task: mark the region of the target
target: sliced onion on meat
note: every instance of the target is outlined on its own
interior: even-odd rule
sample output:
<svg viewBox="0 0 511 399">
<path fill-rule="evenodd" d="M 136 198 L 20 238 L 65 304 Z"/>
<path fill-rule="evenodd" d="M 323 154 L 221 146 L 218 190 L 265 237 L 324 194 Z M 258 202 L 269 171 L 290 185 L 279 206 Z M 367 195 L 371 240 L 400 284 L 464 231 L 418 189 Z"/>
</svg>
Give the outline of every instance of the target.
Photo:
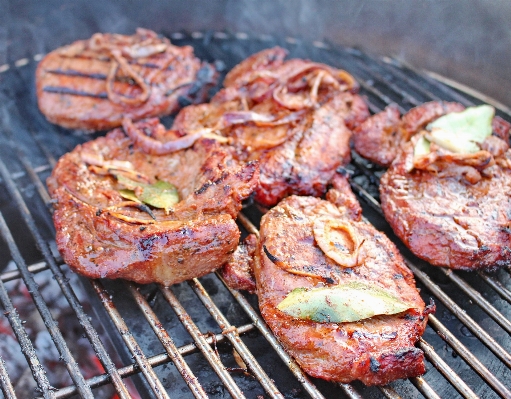
<svg viewBox="0 0 511 399">
<path fill-rule="evenodd" d="M 138 145 L 142 148 L 144 152 L 154 155 L 163 155 L 191 147 L 195 142 L 195 141 L 204 136 L 212 133 L 213 129 L 207 128 L 201 129 L 193 133 L 184 136 L 178 139 L 166 142 L 161 142 L 148 136 L 140 129 L 128 118 L 124 118 L 122 123 L 125 133 Z"/>
</svg>

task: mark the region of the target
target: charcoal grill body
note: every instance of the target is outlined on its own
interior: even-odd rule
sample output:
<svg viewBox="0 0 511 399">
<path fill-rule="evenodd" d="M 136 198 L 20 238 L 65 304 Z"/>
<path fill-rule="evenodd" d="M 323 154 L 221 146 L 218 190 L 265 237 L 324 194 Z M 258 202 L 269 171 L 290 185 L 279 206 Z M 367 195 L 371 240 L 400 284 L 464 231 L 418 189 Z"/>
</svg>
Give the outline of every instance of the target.
<svg viewBox="0 0 511 399">
<path fill-rule="evenodd" d="M 37 111 L 33 73 L 40 57 L 55 48 L 101 31 L 131 34 L 139 25 L 167 35 L 177 45 L 192 44 L 198 57 L 211 61 L 222 61 L 226 71 L 251 53 L 276 45 L 288 48 L 291 57 L 302 57 L 344 68 L 356 76 L 372 112 L 377 112 L 393 101 L 404 111 L 423 102 L 437 99 L 460 101 L 466 105 L 493 102 L 502 118 L 510 120 L 511 82 L 507 79 L 511 47 L 511 5 L 503 1 L 488 2 L 468 0 L 463 3 L 407 1 L 243 1 L 131 2 L 49 1 L 3 1 L 0 3 L 0 231 L 0 303 L 12 335 L 23 350 L 29 377 L 43 392 L 28 391 L 48 397 L 70 397 L 76 392 L 83 397 L 100 397 L 116 390 L 120 396 L 139 390 L 141 397 L 258 397 L 394 397 L 429 398 L 479 395 L 486 398 L 511 397 L 508 384 L 511 379 L 511 273 L 505 269 L 494 274 L 454 273 L 430 266 L 412 256 L 392 234 L 378 208 L 378 179 L 382 171 L 356 156 L 347 169 L 364 209 L 364 216 L 390 236 L 409 260 L 425 301 L 433 297 L 439 307 L 419 345 L 427 354 L 428 373 L 422 378 L 396 382 L 385 388 L 366 388 L 360 384 L 340 385 L 309 379 L 292 363 L 259 319 L 256 297 L 229 291 L 215 274 L 170 288 L 150 285 L 139 287 L 120 281 L 92 281 L 72 277 L 55 250 L 50 201 L 43 184 L 57 158 L 91 136 L 53 126 Z M 41 357 L 35 337 L 23 322 L 23 310 L 13 311 L 17 303 L 13 284 L 21 284 L 40 324 L 50 326 L 56 360 L 69 375 L 69 386 L 54 391 L 49 386 L 56 383 L 51 370 L 37 367 Z M 47 292 L 42 289 L 45 277 L 55 281 L 59 307 L 67 308 L 83 338 L 105 370 L 89 375 L 84 371 L 87 362 L 77 357 L 73 342 L 64 331 L 70 326 L 58 320 Z M 7 398 L 13 389 L 22 398 L 21 386 L 10 386 L 11 359 L 0 350 L 0 383 Z M 421 69 L 435 72 L 465 85 L 471 90 L 445 85 Z M 256 225 L 261 215 L 254 206 L 245 208 L 246 219 Z M 244 234 L 255 228 L 245 221 Z M 240 369 L 245 364 L 250 372 L 246 373 Z"/>
</svg>

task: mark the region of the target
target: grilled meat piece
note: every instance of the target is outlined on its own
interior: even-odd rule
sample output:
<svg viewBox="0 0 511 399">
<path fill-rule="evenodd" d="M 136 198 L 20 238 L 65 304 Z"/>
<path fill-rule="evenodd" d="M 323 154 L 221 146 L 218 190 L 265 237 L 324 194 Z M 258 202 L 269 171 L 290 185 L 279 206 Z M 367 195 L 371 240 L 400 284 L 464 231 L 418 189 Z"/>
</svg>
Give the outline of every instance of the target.
<svg viewBox="0 0 511 399">
<path fill-rule="evenodd" d="M 175 130 L 192 131 L 208 128 L 228 138 L 234 150 L 234 156 L 241 161 L 259 160 L 261 170 L 260 181 L 255 193 L 255 200 L 266 206 L 272 206 L 285 196 L 292 194 L 321 196 L 326 190 L 326 186 L 338 167 L 349 162 L 351 130 L 368 116 L 368 109 L 361 97 L 357 95 L 358 85 L 348 73 L 325 65 L 299 59 L 284 61 L 286 51 L 278 47 L 255 54 L 234 68 L 226 77 L 223 89 L 214 96 L 210 103 L 185 107 L 177 116 L 173 126 Z"/>
<path fill-rule="evenodd" d="M 241 201 L 250 195 L 257 181 L 258 173 L 257 163 L 240 164 L 213 140 L 201 138 L 190 148 L 165 155 L 152 155 L 144 152 L 126 136 L 120 128 L 102 137 L 78 146 L 71 152 L 61 157 L 47 182 L 50 193 L 55 202 L 54 220 L 57 245 L 66 263 L 77 272 L 92 278 L 123 278 L 142 283 L 156 282 L 168 285 L 206 274 L 218 268 L 227 261 L 237 247 L 240 233 L 234 221 L 241 207 Z M 177 187 L 180 201 L 172 206 L 152 207 L 130 198 L 147 185 L 154 185 L 159 182 L 171 183 Z M 137 126 L 163 142 L 176 139 L 173 131 L 167 131 L 155 120 L 138 122 Z M 150 199 L 161 199 L 163 192 L 158 192 Z M 129 196 L 125 193 L 127 188 L 133 191 Z"/>
<path fill-rule="evenodd" d="M 462 111 L 465 107 L 459 103 L 451 102 L 432 101 L 413 108 L 400 118 L 399 111 L 396 105 L 391 104 L 383 111 L 368 118 L 357 127 L 354 131 L 353 140 L 355 149 L 360 155 L 381 166 L 388 167 L 397 155 L 401 146 L 412 138 L 411 137 L 422 129 L 429 123 L 439 117 L 448 113 Z"/>
<path fill-rule="evenodd" d="M 428 314 L 434 310 L 434 305 L 426 307 L 415 286 L 413 275 L 405 265 L 401 256 L 389 239 L 369 224 L 360 220 L 360 209 L 355 209 L 356 199 L 351 191 L 331 191 L 329 196 L 337 204 L 317 198 L 291 196 L 285 199 L 263 216 L 260 228 L 260 239 L 254 264 L 260 310 L 264 319 L 286 349 L 309 375 L 329 380 L 346 383 L 355 380 L 360 380 L 367 385 L 385 384 L 396 379 L 420 375 L 425 372 L 424 353 L 414 346 L 424 331 Z M 292 317 L 277 307 L 290 292 L 296 288 L 331 287 L 347 283 L 364 283 L 384 290 L 410 304 L 410 309 L 397 314 L 375 316 L 358 321 L 342 322 L 320 322 Z M 328 256 L 318 245 L 318 237 L 315 232 L 316 222 L 325 220 L 345 226 L 359 240 L 360 245 L 352 267 L 342 267 Z"/>
<path fill-rule="evenodd" d="M 251 293 L 254 293 L 256 289 L 255 279 L 253 273 L 253 261 L 256 249 L 257 249 L 257 238 L 251 233 L 238 247 L 229 261 L 221 268 L 221 274 L 225 281 L 231 288 L 239 290 L 245 290 Z"/>
<path fill-rule="evenodd" d="M 167 39 L 159 36 L 153 31 L 138 28 L 136 34 L 132 36 L 113 34 L 96 34 L 89 39 L 79 41 L 51 52 L 39 63 L 36 73 L 36 83 L 39 108 L 49 121 L 67 128 L 94 130 L 110 129 L 121 125 L 123 116 L 136 120 L 153 116 L 163 116 L 179 110 L 179 96 L 190 96 L 197 102 L 203 101 L 207 94 L 207 89 L 215 83 L 217 75 L 215 69 L 210 65 L 199 61 L 193 54 L 193 50 L 190 46 L 176 47 Z"/>
<path fill-rule="evenodd" d="M 507 143 L 496 136 L 489 136 L 483 144 L 486 149 L 470 155 L 456 154 L 434 155 L 442 158 L 431 161 L 421 169 L 415 168 L 410 171 L 409 165 L 414 163 L 414 140 L 406 144 L 386 173 L 381 177 L 380 190 L 382 210 L 397 236 L 407 245 L 414 254 L 432 264 L 457 269 L 472 270 L 484 268 L 494 268 L 511 265 L 511 225 L 510 221 L 511 207 L 509 196 L 511 189 L 511 152 Z"/>
<path fill-rule="evenodd" d="M 414 108 L 400 118 L 396 107 L 390 105 L 382 112 L 367 119 L 354 131 L 354 143 L 356 151 L 373 162 L 389 168 L 380 180 L 380 195 L 383 213 L 396 234 L 410 249 L 417 256 L 435 265 L 467 270 L 498 267 L 511 264 L 509 215 L 511 211 L 508 199 L 508 193 L 511 186 L 510 154 L 508 145 L 510 124 L 499 117 L 494 117 L 492 122 L 493 134 L 480 143 L 480 151 L 468 154 L 451 152 L 433 143 L 428 155 L 416 157 L 414 153 L 416 144 L 429 133 L 423 130 L 427 125 L 444 115 L 465 110 L 464 106 L 458 103 L 433 101 Z"/>
</svg>

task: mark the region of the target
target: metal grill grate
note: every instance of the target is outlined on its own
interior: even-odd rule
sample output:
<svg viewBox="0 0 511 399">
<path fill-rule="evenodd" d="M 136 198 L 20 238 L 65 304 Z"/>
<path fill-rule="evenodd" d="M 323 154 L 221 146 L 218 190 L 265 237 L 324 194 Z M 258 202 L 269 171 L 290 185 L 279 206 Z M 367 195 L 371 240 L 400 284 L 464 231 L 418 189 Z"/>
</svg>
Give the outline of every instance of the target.
<svg viewBox="0 0 511 399">
<path fill-rule="evenodd" d="M 50 125 L 37 110 L 34 89 L 35 62 L 27 62 L 5 71 L 0 76 L 0 235 L 1 271 L 11 258 L 18 268 L 0 274 L 0 303 L 38 388 L 32 395 L 48 398 L 86 397 L 109 397 L 97 388 L 108 385 L 119 398 L 138 397 L 214 397 L 323 398 L 327 397 L 370 398 L 502 397 L 511 398 L 511 271 L 506 269 L 493 273 L 463 273 L 433 267 L 413 257 L 393 236 L 381 214 L 377 186 L 381 170 L 354 155 L 348 169 L 352 174 L 352 187 L 362 200 L 365 217 L 394 240 L 408 261 L 425 300 L 432 296 L 438 304 L 437 314 L 430 317 L 427 330 L 418 345 L 426 353 L 428 371 L 424 376 L 396 382 L 384 387 L 366 387 L 361 384 L 333 384 L 307 377 L 283 350 L 258 315 L 256 297 L 228 289 L 217 275 L 213 274 L 168 288 L 154 285 L 140 286 L 124 281 L 70 280 L 70 273 L 54 248 L 54 232 L 50 215 L 51 201 L 43 183 L 60 155 L 89 138 Z M 292 57 L 308 58 L 346 69 L 357 78 L 373 112 L 377 112 L 392 101 L 398 103 L 402 112 L 425 101 L 441 99 L 455 101 L 468 105 L 492 101 L 451 87 L 391 59 L 379 60 L 353 49 L 345 49 L 322 43 L 306 44 L 296 39 L 276 40 L 269 37 L 253 38 L 240 34 L 194 32 L 190 35 L 170 34 L 175 44 L 192 44 L 200 58 L 222 61 L 229 68 L 253 52 L 278 44 L 289 49 Z M 54 389 L 52 371 L 43 365 L 41 352 L 33 335 L 20 316 L 23 310 L 14 306 L 13 285 L 23 283 L 60 357 L 53 360 L 67 368 L 69 386 Z M 84 361 L 73 352 L 76 344 L 66 336 L 67 323 L 58 322 L 39 286 L 43 275 L 55 280 L 73 319 L 77 321 L 99 366 L 95 375 L 86 377 Z M 5 398 L 15 398 L 18 388 L 5 353 L 0 352 L 0 386 Z M 238 220 L 247 232 L 255 232 L 261 215 L 256 206 L 248 206 Z M 496 104 L 499 115 L 510 120 L 509 110 Z"/>
</svg>

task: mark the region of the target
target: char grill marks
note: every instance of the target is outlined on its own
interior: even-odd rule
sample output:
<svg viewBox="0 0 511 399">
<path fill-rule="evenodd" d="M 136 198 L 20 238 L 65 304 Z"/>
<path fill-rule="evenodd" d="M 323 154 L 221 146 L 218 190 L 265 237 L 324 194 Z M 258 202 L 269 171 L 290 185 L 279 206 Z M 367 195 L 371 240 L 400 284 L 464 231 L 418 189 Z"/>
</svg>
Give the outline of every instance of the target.
<svg viewBox="0 0 511 399">
<path fill-rule="evenodd" d="M 120 126 L 123 115 L 136 120 L 146 117 L 167 115 L 179 109 L 179 97 L 184 96 L 191 102 L 204 100 L 208 88 L 216 82 L 216 70 L 210 65 L 199 61 L 193 54 L 193 50 L 190 46 L 179 47 L 173 46 L 167 39 L 157 36 L 154 32 L 138 28 L 136 35 L 130 36 L 107 34 L 96 34 L 91 39 L 79 41 L 51 52 L 40 62 L 36 74 L 36 80 L 38 100 L 41 111 L 51 122 L 70 128 L 78 128 L 90 130 L 100 130 Z"/>
</svg>

